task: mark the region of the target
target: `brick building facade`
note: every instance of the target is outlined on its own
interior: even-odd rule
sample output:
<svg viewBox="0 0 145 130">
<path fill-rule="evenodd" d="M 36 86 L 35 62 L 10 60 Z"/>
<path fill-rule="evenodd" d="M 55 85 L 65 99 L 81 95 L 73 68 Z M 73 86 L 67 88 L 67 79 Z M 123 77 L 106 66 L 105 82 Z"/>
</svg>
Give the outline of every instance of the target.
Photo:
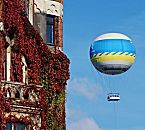
<svg viewBox="0 0 145 130">
<path fill-rule="evenodd" d="M 62 0 L 10 0 L 0 0 L 0 82 L 0 126 L 0 130 L 66 130 L 65 119 L 65 91 L 66 83 L 69 78 L 69 61 L 65 54 L 62 52 L 63 48 L 63 28 L 62 24 L 63 6 Z"/>
</svg>

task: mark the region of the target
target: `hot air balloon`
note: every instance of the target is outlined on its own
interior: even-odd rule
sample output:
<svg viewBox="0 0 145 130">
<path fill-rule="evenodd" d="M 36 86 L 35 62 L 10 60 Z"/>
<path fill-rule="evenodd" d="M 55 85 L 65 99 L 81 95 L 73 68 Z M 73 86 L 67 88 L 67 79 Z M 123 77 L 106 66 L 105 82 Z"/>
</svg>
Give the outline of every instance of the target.
<svg viewBox="0 0 145 130">
<path fill-rule="evenodd" d="M 135 53 L 135 48 L 130 38 L 123 34 L 119 33 L 106 33 L 96 38 L 90 48 L 90 59 L 93 65 L 99 72 L 110 75 L 115 75 L 123 73 L 127 71 L 133 64 L 135 60 L 136 52 Z M 118 101 L 120 100 L 120 96 L 119 93 L 112 93 L 112 92 L 108 94 L 107 99 L 109 101 Z"/>
<path fill-rule="evenodd" d="M 108 34 L 104 34 L 96 38 L 90 48 L 90 58 L 93 65 L 97 70 L 105 74 L 113 75 L 120 74 L 127 71 L 132 65 L 134 62 L 136 54 L 135 52 L 135 48 L 130 38 L 123 34 L 119 33 L 106 33 Z"/>
</svg>

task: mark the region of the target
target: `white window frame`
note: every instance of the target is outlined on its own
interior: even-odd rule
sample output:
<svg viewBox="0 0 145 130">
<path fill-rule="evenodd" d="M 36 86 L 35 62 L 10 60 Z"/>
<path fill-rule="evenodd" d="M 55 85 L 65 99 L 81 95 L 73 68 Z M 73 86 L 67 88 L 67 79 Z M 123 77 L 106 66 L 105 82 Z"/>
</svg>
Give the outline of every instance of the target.
<svg viewBox="0 0 145 130">
<path fill-rule="evenodd" d="M 25 58 L 26 57 L 22 56 L 22 67 L 23 79 L 23 83 L 29 84 L 28 83 L 28 70 Z"/>
<path fill-rule="evenodd" d="M 6 56 L 4 64 L 4 73 L 5 79 L 6 81 L 10 81 L 11 79 L 10 80 L 11 70 L 11 47 L 10 44 L 6 50 Z"/>
</svg>

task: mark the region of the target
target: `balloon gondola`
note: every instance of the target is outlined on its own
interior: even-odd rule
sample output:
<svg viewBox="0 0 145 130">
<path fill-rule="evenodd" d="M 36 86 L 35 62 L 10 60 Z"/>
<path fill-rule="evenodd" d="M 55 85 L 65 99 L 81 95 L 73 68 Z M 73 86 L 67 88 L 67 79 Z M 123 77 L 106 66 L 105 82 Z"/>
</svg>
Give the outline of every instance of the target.
<svg viewBox="0 0 145 130">
<path fill-rule="evenodd" d="M 118 93 L 109 93 L 107 97 L 107 100 L 110 101 L 119 101 L 120 99 L 120 94 Z"/>
</svg>

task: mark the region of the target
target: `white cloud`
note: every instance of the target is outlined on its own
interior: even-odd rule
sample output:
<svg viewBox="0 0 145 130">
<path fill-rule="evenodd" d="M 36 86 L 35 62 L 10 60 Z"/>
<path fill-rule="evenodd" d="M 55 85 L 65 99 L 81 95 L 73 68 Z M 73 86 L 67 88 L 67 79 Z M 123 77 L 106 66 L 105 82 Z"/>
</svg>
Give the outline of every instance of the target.
<svg viewBox="0 0 145 130">
<path fill-rule="evenodd" d="M 101 93 L 102 93 L 102 89 L 100 85 L 87 78 L 75 78 L 71 80 L 70 80 L 68 84 L 68 90 L 74 92 L 75 92 L 81 95 L 82 96 L 83 96 L 90 100 L 96 100 Z"/>
<path fill-rule="evenodd" d="M 91 118 L 85 118 L 81 119 L 77 121 L 70 124 L 70 126 L 68 126 L 68 130 L 101 130 L 96 122 Z"/>
<path fill-rule="evenodd" d="M 66 116 L 67 114 L 66 121 L 68 125 L 69 125 L 74 122 L 86 117 L 87 117 L 87 114 L 83 111 L 80 109 L 74 109 L 66 107 Z"/>
</svg>

